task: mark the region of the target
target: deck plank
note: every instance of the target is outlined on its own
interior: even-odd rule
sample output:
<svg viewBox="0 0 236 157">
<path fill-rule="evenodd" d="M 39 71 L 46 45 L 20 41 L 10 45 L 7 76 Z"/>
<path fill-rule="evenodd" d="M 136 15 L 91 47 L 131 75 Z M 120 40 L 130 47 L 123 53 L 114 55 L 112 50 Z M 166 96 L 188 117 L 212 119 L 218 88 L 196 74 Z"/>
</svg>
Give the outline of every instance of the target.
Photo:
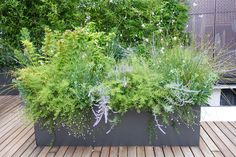
<svg viewBox="0 0 236 157">
<path fill-rule="evenodd" d="M 145 149 L 146 157 L 155 157 L 154 148 L 150 146 L 146 146 Z"/>
<path fill-rule="evenodd" d="M 57 146 L 53 147 L 52 146 L 46 156 L 47 157 L 54 157 L 59 149 L 59 147 Z"/>
<path fill-rule="evenodd" d="M 72 157 L 76 148 L 77 147 L 69 146 L 66 152 L 65 153 L 64 157 Z"/>
<path fill-rule="evenodd" d="M 2 116 L 6 114 L 7 113 L 9 113 L 7 112 L 13 108 L 18 106 L 19 108 L 20 101 L 18 99 L 14 99 L 9 101 L 8 101 L 1 105 L 3 106 L 0 106 L 0 113 Z"/>
<path fill-rule="evenodd" d="M 195 157 L 204 157 L 204 156 L 200 149 L 198 148 L 200 147 L 190 147 L 190 148 L 192 152 Z"/>
<path fill-rule="evenodd" d="M 175 146 L 171 148 L 173 149 L 172 150 L 175 156 L 180 157 L 184 157 L 183 153 L 182 152 L 180 147 L 176 146 Z"/>
<path fill-rule="evenodd" d="M 138 146 L 137 149 L 137 157 L 145 157 L 145 148 L 142 146 Z"/>
<path fill-rule="evenodd" d="M 194 157 L 194 156 L 190 148 L 186 146 L 185 147 L 181 147 L 183 153 L 185 157 Z"/>
<path fill-rule="evenodd" d="M 136 147 L 135 146 L 131 146 L 129 147 L 128 148 L 128 157 L 136 157 L 137 156 L 136 152 L 137 153 Z"/>
<path fill-rule="evenodd" d="M 13 122 L 11 125 L 1 132 L 0 133 L 0 144 L 4 141 L 15 132 L 22 126 L 25 125 L 21 122 L 20 121 L 20 120 Z"/>
<path fill-rule="evenodd" d="M 66 152 L 68 148 L 68 146 L 61 146 L 57 152 L 55 156 L 55 157 L 59 157 L 64 156 L 64 155 Z"/>
<path fill-rule="evenodd" d="M 4 136 L 7 132 L 7 130 L 8 130 L 16 125 L 20 122 L 19 118 L 15 117 L 17 118 L 14 118 L 14 120 L 10 121 L 4 126 L 0 128 L 0 137 Z"/>
<path fill-rule="evenodd" d="M 11 142 L 15 139 L 19 137 L 21 135 L 22 137 L 22 133 L 26 128 L 23 124 L 18 130 L 11 135 L 2 143 L 1 142 L 0 149 L 0 155 L 1 153 L 1 152 L 4 148 L 8 146 L 10 142 Z M 29 125 L 28 128 L 29 130 Z"/>
<path fill-rule="evenodd" d="M 110 147 L 103 147 L 102 149 L 101 156 L 104 157 L 109 157 L 110 149 Z"/>
<path fill-rule="evenodd" d="M 119 154 L 118 152 L 119 156 L 120 157 L 127 157 L 128 155 L 128 151 L 126 146 L 120 146 L 119 149 Z"/>
<path fill-rule="evenodd" d="M 83 152 L 82 157 L 90 157 L 92 153 L 92 149 L 93 151 L 92 147 L 85 147 L 84 151 Z"/>
<path fill-rule="evenodd" d="M 204 139 L 200 138 L 199 145 L 200 150 L 201 150 L 205 157 L 214 157 L 213 153 L 212 152 L 207 145 L 203 140 Z"/>
<path fill-rule="evenodd" d="M 224 157 L 224 155 L 220 152 L 213 152 L 214 156 L 217 157 Z"/>
<path fill-rule="evenodd" d="M 18 107 L 16 108 L 20 108 L 20 102 L 18 101 L 13 101 L 12 104 L 7 104 L 10 106 L 8 106 L 3 109 L 2 109 L 1 113 L 0 113 L 2 117 L 1 118 L 8 114 L 12 109 Z"/>
<path fill-rule="evenodd" d="M 216 126 L 214 122 L 208 122 L 208 124 L 217 135 L 223 142 L 228 148 L 235 157 L 236 155 L 236 146 L 231 142 L 227 136 L 225 136 L 225 134 Z"/>
<path fill-rule="evenodd" d="M 165 156 L 168 157 L 174 157 L 174 155 L 171 149 L 171 147 L 163 147 L 163 151 Z"/>
<path fill-rule="evenodd" d="M 216 145 L 209 136 L 203 128 L 201 126 L 200 131 L 201 134 L 200 135 L 202 138 L 207 144 L 207 145 L 211 151 L 219 151 L 218 147 Z"/>
<path fill-rule="evenodd" d="M 38 155 L 38 157 L 45 157 L 51 148 L 52 147 L 44 147 Z"/>
<path fill-rule="evenodd" d="M 228 122 L 222 122 L 222 124 L 228 128 L 231 132 L 232 133 L 236 136 L 236 128 L 235 128 Z"/>
<path fill-rule="evenodd" d="M 204 129 L 208 134 L 214 142 L 224 155 L 228 157 L 232 157 L 234 156 L 230 151 L 221 140 L 209 126 L 204 122 L 200 125 L 202 125 Z"/>
<path fill-rule="evenodd" d="M 224 125 L 220 122 L 215 122 L 215 125 L 218 126 L 219 129 L 223 132 L 226 137 L 228 137 L 229 140 L 235 145 L 236 145 L 236 136 Z"/>
<path fill-rule="evenodd" d="M 113 145 L 110 149 L 110 157 L 118 157 L 119 149 L 119 147 L 115 147 Z"/>
<path fill-rule="evenodd" d="M 0 156 L 10 156 L 14 154 L 16 150 L 17 151 L 20 147 L 20 146 L 24 144 L 24 143 L 29 137 L 33 135 L 34 131 L 32 127 L 30 126 L 28 127 L 19 134 L 19 136 L 18 136 L 11 141 L 0 153 Z"/>
<path fill-rule="evenodd" d="M 21 156 L 22 157 L 26 157 L 30 156 L 37 146 L 36 147 L 36 143 L 34 140 L 33 143 L 25 150 Z M 17 155 L 17 154 L 16 153 L 16 155 Z M 19 156 L 19 155 L 18 154 L 18 156 Z"/>
<path fill-rule="evenodd" d="M 154 151 L 156 156 L 159 157 L 164 157 L 164 153 L 162 147 L 154 147 Z"/>
<path fill-rule="evenodd" d="M 100 157 L 101 153 L 102 147 L 94 147 L 92 154 L 92 156 L 90 157 Z"/>
<path fill-rule="evenodd" d="M 73 157 L 82 157 L 83 151 L 84 151 L 84 147 L 76 147 L 75 151 L 73 155 Z"/>
<path fill-rule="evenodd" d="M 39 153 L 42 151 L 43 147 L 36 147 L 32 153 L 31 153 L 29 157 L 38 157 Z"/>
<path fill-rule="evenodd" d="M 236 128 L 236 122 L 228 122 L 235 128 Z"/>
<path fill-rule="evenodd" d="M 18 100 L 19 101 L 18 97 L 10 96 L 7 97 L 3 100 L 1 101 L 0 106 L 0 111 L 4 111 L 4 108 L 8 107 L 9 105 L 10 104 L 15 101 Z"/>
<path fill-rule="evenodd" d="M 24 153 L 24 151 L 28 148 L 31 143 L 33 143 L 33 142 L 35 138 L 34 134 L 33 134 L 34 132 L 30 133 L 29 133 L 25 136 L 19 141 L 18 140 L 17 145 L 15 145 L 7 152 L 8 153 L 4 155 L 7 156 L 14 156 L 16 157 Z"/>
<path fill-rule="evenodd" d="M 12 111 L 11 110 L 8 114 L 7 112 L 6 115 L 2 115 L 0 118 L 0 127 L 2 127 L 3 126 L 11 120 L 13 120 L 13 118 L 19 116 L 20 114 L 19 115 L 19 111 L 20 110 L 16 109 Z"/>
</svg>

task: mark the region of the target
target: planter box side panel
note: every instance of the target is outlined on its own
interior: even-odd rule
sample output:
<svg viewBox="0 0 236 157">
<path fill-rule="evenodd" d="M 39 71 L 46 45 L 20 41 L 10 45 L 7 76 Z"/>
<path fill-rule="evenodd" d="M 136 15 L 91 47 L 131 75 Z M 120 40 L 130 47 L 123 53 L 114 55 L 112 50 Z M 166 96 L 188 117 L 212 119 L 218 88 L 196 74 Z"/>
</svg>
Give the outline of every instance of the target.
<svg viewBox="0 0 236 157">
<path fill-rule="evenodd" d="M 97 130 L 93 134 L 93 136 L 89 135 L 85 135 L 85 137 L 81 137 L 77 138 L 73 136 L 68 134 L 68 131 L 64 128 L 60 128 L 60 130 L 55 131 L 54 135 L 49 134 L 47 130 L 43 129 L 37 124 L 35 126 L 35 130 L 36 142 L 38 146 L 46 146 L 50 145 L 53 140 L 54 140 L 53 146 L 61 146 L 65 145 L 72 146 L 144 146 L 142 145 L 149 146 L 147 145 L 154 146 L 199 146 L 200 126 L 200 106 L 197 112 L 196 124 L 189 128 L 185 125 L 181 124 L 177 126 L 180 132 L 177 134 L 176 129 L 171 126 L 166 126 L 168 127 L 162 129 L 167 133 L 165 135 L 157 129 L 157 139 L 152 139 L 151 141 L 147 130 L 148 126 L 148 123 L 151 118 L 149 114 L 145 113 L 139 113 L 132 111 L 128 112 L 123 118 L 121 122 L 107 135 L 105 130 L 106 126 L 102 124 L 93 130 Z"/>
</svg>

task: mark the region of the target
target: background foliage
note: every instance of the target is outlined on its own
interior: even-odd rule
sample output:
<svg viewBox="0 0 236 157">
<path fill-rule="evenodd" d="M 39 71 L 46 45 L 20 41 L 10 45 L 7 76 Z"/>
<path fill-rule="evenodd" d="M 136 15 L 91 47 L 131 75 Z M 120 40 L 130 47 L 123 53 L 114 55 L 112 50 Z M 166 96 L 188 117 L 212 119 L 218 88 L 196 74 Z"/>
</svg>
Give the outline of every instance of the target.
<svg viewBox="0 0 236 157">
<path fill-rule="evenodd" d="M 23 28 L 28 28 L 31 36 L 32 36 L 32 41 L 35 45 L 36 48 L 40 47 L 44 34 L 45 27 L 48 27 L 54 30 L 59 30 L 72 29 L 73 25 L 77 25 L 78 20 L 76 11 L 77 2 L 72 0 L 64 0 L 60 1 L 54 0 L 40 0 L 36 1 L 26 0 L 8 0 L 4 1 L 0 4 L 1 24 L 1 36 L 0 43 L 1 41 L 0 54 L 0 67 L 6 66 L 10 66 L 16 64 L 14 57 L 13 51 L 16 49 L 20 50 L 22 47 L 20 41 L 20 30 Z"/>
<path fill-rule="evenodd" d="M 162 39 L 161 44 L 164 45 L 171 45 L 172 41 L 176 42 L 183 39 L 183 31 L 188 18 L 187 13 L 187 7 L 182 3 L 176 0 L 106 0 L 102 1 L 98 0 L 64 0 L 60 1 L 54 0 L 40 0 L 36 1 L 26 0 L 7 0 L 0 4 L 1 21 L 0 56 L 0 67 L 17 65 L 13 52 L 15 49 L 22 50 L 22 45 L 20 41 L 21 37 L 20 29 L 24 28 L 28 28 L 31 38 L 31 40 L 34 44 L 36 49 L 40 49 L 44 36 L 44 29 L 49 28 L 55 30 L 63 31 L 67 29 L 73 29 L 79 26 L 83 26 L 90 21 L 96 23 L 97 31 L 110 32 L 115 32 L 119 35 L 117 41 L 121 42 L 124 47 L 139 43 L 151 41 L 151 36 L 159 36 L 155 39 Z M 169 37 L 167 41 L 167 36 Z"/>
</svg>

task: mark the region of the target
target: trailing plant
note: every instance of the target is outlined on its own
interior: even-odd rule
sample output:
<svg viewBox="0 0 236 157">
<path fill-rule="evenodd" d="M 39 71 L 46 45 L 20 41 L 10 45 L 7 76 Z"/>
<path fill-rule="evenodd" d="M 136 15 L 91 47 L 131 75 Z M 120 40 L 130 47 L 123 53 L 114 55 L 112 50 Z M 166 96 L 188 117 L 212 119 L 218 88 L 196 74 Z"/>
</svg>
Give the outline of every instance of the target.
<svg viewBox="0 0 236 157">
<path fill-rule="evenodd" d="M 162 127 L 164 125 L 168 125 L 171 119 L 171 124 L 185 123 L 189 125 L 192 125 L 196 117 L 192 107 L 204 105 L 207 102 L 208 98 L 211 93 L 214 82 L 217 80 L 218 76 L 207 58 L 207 56 L 203 54 L 195 52 L 190 49 L 186 49 L 175 47 L 174 49 L 166 50 L 162 53 L 158 53 L 147 59 L 133 55 L 129 56 L 127 59 L 123 60 L 119 63 L 108 73 L 108 77 L 102 81 L 100 85 L 96 87 L 94 87 L 90 94 L 91 100 L 95 105 L 101 103 L 102 97 L 106 97 L 110 100 L 105 102 L 103 107 L 107 113 L 102 114 L 106 120 L 108 118 L 109 112 L 123 115 L 130 110 L 135 110 L 139 112 L 145 111 L 149 112 L 153 115 L 154 121 L 157 127 L 161 132 L 166 133 Z"/>
</svg>

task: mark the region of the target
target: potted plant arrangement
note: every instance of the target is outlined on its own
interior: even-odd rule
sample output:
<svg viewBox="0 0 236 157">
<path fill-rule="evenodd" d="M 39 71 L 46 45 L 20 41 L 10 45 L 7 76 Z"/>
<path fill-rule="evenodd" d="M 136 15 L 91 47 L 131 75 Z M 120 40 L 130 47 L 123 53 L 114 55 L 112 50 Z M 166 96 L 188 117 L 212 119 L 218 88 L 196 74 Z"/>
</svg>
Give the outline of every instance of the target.
<svg viewBox="0 0 236 157">
<path fill-rule="evenodd" d="M 193 146 L 199 144 L 200 120 L 200 106 L 205 104 L 212 90 L 212 86 L 219 76 L 214 69 L 208 56 L 193 49 L 185 46 L 179 46 L 186 40 L 182 38 L 185 22 L 181 22 L 181 27 L 171 27 L 155 30 L 147 28 L 149 37 L 145 36 L 146 27 L 150 28 L 151 24 L 141 24 L 139 35 L 123 34 L 118 30 L 108 32 L 98 31 L 97 22 L 89 22 L 84 26 L 63 32 L 53 31 L 46 29 L 45 36 L 41 49 L 35 49 L 29 38 L 27 31 L 23 31 L 24 40 L 23 41 L 25 59 L 18 59 L 23 66 L 16 71 L 16 84 L 25 103 L 24 107 L 26 114 L 35 124 L 36 145 L 81 145 L 85 146 L 128 145 L 183 145 Z M 186 9 L 181 8 L 180 2 L 175 3 L 181 10 L 177 14 L 185 18 Z M 165 15 L 162 22 L 174 20 Z M 132 45 L 127 43 L 125 39 L 132 39 Z M 173 6 L 175 4 L 170 4 L 163 0 L 163 4 Z M 174 34 L 167 34 L 168 31 L 178 32 Z"/>
</svg>

